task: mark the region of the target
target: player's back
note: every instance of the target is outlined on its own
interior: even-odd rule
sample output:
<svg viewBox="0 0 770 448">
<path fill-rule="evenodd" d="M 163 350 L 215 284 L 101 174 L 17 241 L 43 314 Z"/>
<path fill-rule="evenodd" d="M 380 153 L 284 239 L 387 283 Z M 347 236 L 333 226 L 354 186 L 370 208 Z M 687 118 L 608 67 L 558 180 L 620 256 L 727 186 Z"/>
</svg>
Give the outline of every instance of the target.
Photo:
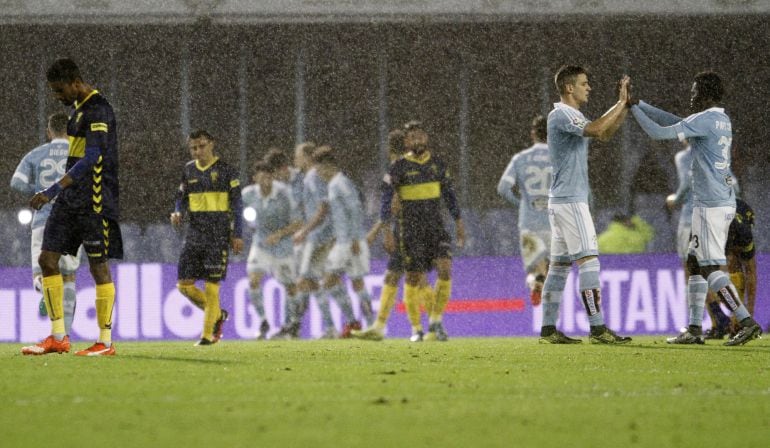
<svg viewBox="0 0 770 448">
<path fill-rule="evenodd" d="M 550 228 L 547 211 L 549 190 L 551 185 L 552 168 L 547 144 L 541 143 L 536 144 L 516 154 L 512 160 L 515 179 L 521 198 L 519 209 L 519 228 L 535 231 Z"/>
<path fill-rule="evenodd" d="M 319 176 L 315 168 L 312 168 L 305 173 L 303 181 L 302 204 L 304 212 L 304 218 L 309 221 L 317 212 L 320 208 L 322 203 L 328 201 L 328 191 L 326 183 Z M 316 242 L 325 242 L 331 239 L 333 235 L 330 220 L 327 218 L 308 235 L 309 240 Z"/>
<path fill-rule="evenodd" d="M 328 187 L 332 221 L 335 236 L 338 242 L 346 242 L 363 237 L 363 210 L 359 192 L 350 178 L 339 171 L 329 182 Z"/>
<path fill-rule="evenodd" d="M 52 185 L 64 176 L 69 152 L 69 145 L 66 139 L 55 139 L 50 142 L 42 145 L 29 152 L 23 159 L 13 176 L 13 181 L 20 181 L 28 186 L 32 193 L 44 190 Z M 40 210 L 36 211 L 31 225 L 32 229 L 44 225 L 50 213 L 52 204 L 45 204 Z"/>
<path fill-rule="evenodd" d="M 735 206 L 735 195 L 733 189 L 734 181 L 730 170 L 732 134 L 731 121 L 722 108 L 714 107 L 689 116 L 680 123 L 677 130 L 681 138 L 687 138 L 691 145 L 693 153 L 692 173 L 693 179 L 693 202 L 695 206 L 715 207 L 728 206 Z"/>
<path fill-rule="evenodd" d="M 286 256 L 292 253 L 292 244 L 289 238 L 282 239 L 277 245 L 267 246 L 262 244 L 269 235 L 284 228 L 299 218 L 296 204 L 293 199 L 290 189 L 286 184 L 273 180 L 271 191 L 268 195 L 263 194 L 259 185 L 251 185 L 243 189 L 242 195 L 245 206 L 251 206 L 256 212 L 254 242 L 263 249 L 277 256 Z"/>
<path fill-rule="evenodd" d="M 583 136 L 583 130 L 589 122 L 579 110 L 562 103 L 554 103 L 554 109 L 549 113 L 547 121 L 547 141 L 551 163 L 553 168 L 552 182 L 549 194 L 550 202 L 555 203 L 588 202 L 589 190 L 587 158 L 587 148 L 589 139 Z"/>
</svg>

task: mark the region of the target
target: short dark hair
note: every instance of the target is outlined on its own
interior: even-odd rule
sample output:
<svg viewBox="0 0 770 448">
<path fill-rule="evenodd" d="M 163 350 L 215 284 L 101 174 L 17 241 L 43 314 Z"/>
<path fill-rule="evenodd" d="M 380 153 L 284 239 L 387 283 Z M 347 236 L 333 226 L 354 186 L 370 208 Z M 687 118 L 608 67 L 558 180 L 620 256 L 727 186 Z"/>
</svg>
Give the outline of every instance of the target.
<svg viewBox="0 0 770 448">
<path fill-rule="evenodd" d="M 314 142 L 310 141 L 305 141 L 307 142 L 300 143 L 297 148 L 300 148 L 304 155 L 311 157 L 313 153 L 316 149 L 316 145 Z"/>
<path fill-rule="evenodd" d="M 273 147 L 269 148 L 263 159 L 267 163 L 274 169 L 277 169 L 289 166 L 290 164 L 289 159 L 285 152 L 278 148 Z"/>
<path fill-rule="evenodd" d="M 205 130 L 199 129 L 193 131 L 189 134 L 188 139 L 192 140 L 201 138 L 205 138 L 211 141 L 215 141 L 214 137 L 208 132 Z"/>
<path fill-rule="evenodd" d="M 313 152 L 312 156 L 314 163 L 319 164 L 327 164 L 336 165 L 336 158 L 335 151 L 332 147 L 327 145 L 324 145 L 319 147 Z"/>
<path fill-rule="evenodd" d="M 399 129 L 395 129 L 389 132 L 387 140 L 388 150 L 391 154 L 396 154 L 400 155 L 406 152 L 406 150 L 404 142 L 405 132 Z"/>
<path fill-rule="evenodd" d="M 66 134 L 67 129 L 67 125 L 69 121 L 69 117 L 66 113 L 60 112 L 52 114 L 48 117 L 48 126 L 51 131 L 57 135 L 61 135 Z"/>
<path fill-rule="evenodd" d="M 69 58 L 60 58 L 55 61 L 48 69 L 46 73 L 47 81 L 50 82 L 61 82 L 70 83 L 77 80 L 82 80 L 79 68 L 73 60 Z"/>
<path fill-rule="evenodd" d="M 545 117 L 539 114 L 537 114 L 533 119 L 531 123 L 531 129 L 534 131 L 537 138 L 543 141 L 547 140 L 547 121 Z"/>
<path fill-rule="evenodd" d="M 588 71 L 582 67 L 571 65 L 565 65 L 559 68 L 554 78 L 555 85 L 557 90 L 560 95 L 566 93 L 566 85 L 571 84 L 575 85 L 578 75 L 583 74 L 589 76 Z"/>
<path fill-rule="evenodd" d="M 271 174 L 275 172 L 275 167 L 265 161 L 259 160 L 254 163 L 253 168 L 253 173 L 265 172 Z"/>
<path fill-rule="evenodd" d="M 697 85 L 697 92 L 703 97 L 715 101 L 721 101 L 725 91 L 721 78 L 714 72 L 708 71 L 698 73 L 695 77 L 694 80 Z"/>
</svg>

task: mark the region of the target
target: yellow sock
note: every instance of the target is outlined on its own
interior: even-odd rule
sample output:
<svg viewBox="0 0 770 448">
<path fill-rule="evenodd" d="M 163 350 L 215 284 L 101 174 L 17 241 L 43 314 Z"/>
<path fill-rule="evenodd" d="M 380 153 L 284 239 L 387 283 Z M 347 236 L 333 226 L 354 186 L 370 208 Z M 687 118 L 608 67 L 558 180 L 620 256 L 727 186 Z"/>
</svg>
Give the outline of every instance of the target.
<svg viewBox="0 0 770 448">
<path fill-rule="evenodd" d="M 452 284 L 451 280 L 446 280 L 438 279 L 436 282 L 436 292 L 435 290 L 436 302 L 430 318 L 433 323 L 433 321 L 440 322 L 442 319 L 443 313 L 450 298 Z"/>
<path fill-rule="evenodd" d="M 66 333 L 63 317 L 63 298 L 64 294 L 63 279 L 60 273 L 42 278 L 42 285 L 45 305 L 52 324 L 52 335 L 62 335 Z"/>
<path fill-rule="evenodd" d="M 426 312 L 429 317 L 433 315 L 435 310 L 436 302 L 436 294 L 434 289 L 428 284 L 427 284 L 420 287 L 420 294 L 421 298 L 426 310 Z"/>
<path fill-rule="evenodd" d="M 99 341 L 108 345 L 111 343 L 111 331 L 112 317 L 115 299 L 115 290 L 114 283 L 105 283 L 107 284 L 96 285 L 96 298 L 95 303 L 96 307 L 97 321 L 100 331 Z"/>
<path fill-rule="evenodd" d="M 734 272 L 729 274 L 730 279 L 737 291 L 742 302 L 744 297 L 745 291 L 745 278 L 743 272 Z"/>
<path fill-rule="evenodd" d="M 388 319 L 394 306 L 398 287 L 386 284 L 383 287 L 380 297 L 380 303 L 376 321 L 380 325 L 384 326 Z"/>
<path fill-rule="evenodd" d="M 421 331 L 422 327 L 420 319 L 420 312 L 419 289 L 420 288 L 406 284 L 404 294 L 404 302 L 410 323 L 413 331 Z"/>
<path fill-rule="evenodd" d="M 204 325 L 202 334 L 202 338 L 213 340 L 213 331 L 216 321 L 220 318 L 221 312 L 220 306 L 219 287 L 219 283 L 205 282 L 205 293 L 206 301 L 204 311 Z"/>
<path fill-rule="evenodd" d="M 205 293 L 198 288 L 193 284 L 186 284 L 178 283 L 176 288 L 198 308 L 204 310 L 206 301 L 206 297 Z"/>
</svg>

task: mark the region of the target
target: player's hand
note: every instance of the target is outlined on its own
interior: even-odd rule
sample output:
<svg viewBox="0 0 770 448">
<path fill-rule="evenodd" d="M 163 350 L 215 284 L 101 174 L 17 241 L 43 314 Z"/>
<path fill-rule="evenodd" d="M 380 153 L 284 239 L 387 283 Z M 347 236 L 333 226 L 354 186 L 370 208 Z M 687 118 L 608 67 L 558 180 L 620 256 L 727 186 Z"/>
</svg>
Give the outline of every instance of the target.
<svg viewBox="0 0 770 448">
<path fill-rule="evenodd" d="M 352 255 L 356 256 L 360 255 L 361 251 L 361 248 L 359 243 L 358 240 L 354 240 L 351 245 L 351 251 Z"/>
<path fill-rule="evenodd" d="M 461 218 L 455 221 L 455 231 L 456 235 L 455 242 L 457 248 L 463 248 L 465 243 L 465 233 L 464 224 Z"/>
<path fill-rule="evenodd" d="M 303 229 L 301 229 L 294 234 L 292 239 L 293 239 L 294 244 L 300 244 L 304 243 L 307 237 L 307 232 Z"/>
<path fill-rule="evenodd" d="M 676 206 L 676 196 L 675 194 L 671 194 L 666 197 L 666 205 L 668 209 L 673 210 Z"/>
<path fill-rule="evenodd" d="M 244 243 L 244 242 L 242 238 L 231 238 L 231 247 L 233 251 L 235 254 L 239 254 L 243 251 Z"/>
<path fill-rule="evenodd" d="M 264 242 L 266 246 L 275 246 L 281 240 L 281 236 L 280 234 L 276 232 L 277 233 L 273 233 L 266 237 Z"/>
<path fill-rule="evenodd" d="M 170 216 L 170 221 L 173 226 L 178 227 L 181 225 L 182 221 L 182 217 L 181 213 L 177 212 L 173 212 Z"/>
<path fill-rule="evenodd" d="M 621 103 L 628 105 L 630 98 L 630 83 L 631 79 L 628 75 L 624 75 L 619 82 L 618 93 L 618 98 Z"/>
<path fill-rule="evenodd" d="M 41 192 L 38 192 L 31 198 L 29 203 L 30 207 L 36 210 L 40 210 L 41 207 L 51 201 L 46 195 Z"/>
<path fill-rule="evenodd" d="M 395 239 L 392 229 L 386 228 L 383 234 L 383 246 L 385 250 L 388 254 L 394 254 L 396 250 L 396 246 Z"/>
<path fill-rule="evenodd" d="M 400 199 L 398 195 L 394 195 L 391 201 L 391 214 L 397 216 L 401 213 L 402 205 Z"/>
</svg>

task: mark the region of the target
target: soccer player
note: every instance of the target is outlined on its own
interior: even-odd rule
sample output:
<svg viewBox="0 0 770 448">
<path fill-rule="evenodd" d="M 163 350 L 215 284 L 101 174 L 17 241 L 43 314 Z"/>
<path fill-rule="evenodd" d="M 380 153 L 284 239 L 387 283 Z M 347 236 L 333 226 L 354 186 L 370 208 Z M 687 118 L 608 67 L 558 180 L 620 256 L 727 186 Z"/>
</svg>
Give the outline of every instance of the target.
<svg viewBox="0 0 770 448">
<path fill-rule="evenodd" d="M 378 341 L 383 339 L 387 321 L 395 304 L 399 282 L 404 274 L 403 262 L 400 250 L 390 252 L 386 271 L 384 277 L 384 283 L 380 296 L 379 307 L 376 320 L 363 330 L 351 330 L 351 336 L 360 339 Z M 391 164 L 402 157 L 406 152 L 404 142 L 404 131 L 400 129 L 395 129 L 388 133 L 388 155 Z M 428 309 L 432 308 L 435 297 L 434 291 L 427 280 L 427 276 L 423 276 L 419 290 L 422 296 L 420 302 L 425 304 Z M 367 243 L 371 246 L 387 224 L 379 219 L 369 231 L 366 238 Z M 391 206 L 391 212 L 397 216 L 400 212 L 400 205 L 394 196 Z M 398 229 L 398 219 L 392 224 L 393 229 L 392 235 L 397 239 L 400 233 Z M 389 187 L 387 183 L 388 177 L 386 172 L 381 185 L 381 192 L 385 192 Z M 399 242 L 391 242 L 392 247 L 400 247 Z"/>
<path fill-rule="evenodd" d="M 214 155 L 215 139 L 206 130 L 195 130 L 188 136 L 188 147 L 193 159 L 185 165 L 180 185 L 177 192 L 174 212 L 170 216 L 171 225 L 180 226 L 185 213 L 189 215 L 189 227 L 178 263 L 178 290 L 196 306 L 204 311 L 203 333 L 195 346 L 209 346 L 221 340 L 223 323 L 228 319 L 228 312 L 220 308 L 220 282 L 226 279 L 229 248 L 236 254 L 243 250 L 242 227 L 242 215 L 243 209 L 240 184 L 237 171 Z M 204 291 L 196 287 L 195 280 L 205 280 Z"/>
<path fill-rule="evenodd" d="M 50 187 L 65 174 L 65 167 L 69 151 L 69 144 L 67 138 L 67 125 L 69 118 L 67 114 L 59 112 L 49 116 L 46 132 L 49 142 L 32 150 L 24 156 L 15 171 L 10 183 L 11 187 L 25 194 L 32 194 Z M 63 315 L 66 334 L 70 335 L 76 304 L 75 273 L 80 264 L 82 245 L 76 256 L 68 255 L 63 255 L 59 262 L 59 268 L 62 275 L 64 292 L 63 297 Z M 38 259 L 40 255 L 44 228 L 52 206 L 47 204 L 35 211 L 31 226 L 31 257 L 33 276 L 33 284 L 36 290 L 42 293 L 41 282 L 42 278 L 41 269 L 38 263 Z M 41 299 L 41 309 L 45 311 L 45 300 Z"/>
<path fill-rule="evenodd" d="M 249 297 L 261 322 L 257 339 L 266 340 L 270 327 L 265 315 L 261 282 L 266 274 L 270 274 L 284 286 L 287 295 L 286 304 L 293 302 L 296 291 L 295 281 L 296 277 L 296 267 L 293 256 L 291 236 L 301 227 L 302 222 L 297 204 L 294 200 L 289 186 L 274 179 L 274 167 L 266 162 L 260 161 L 254 165 L 254 184 L 247 186 L 242 192 L 244 207 L 251 207 L 256 213 L 254 224 L 255 230 L 247 262 L 247 271 L 249 278 Z"/>
<path fill-rule="evenodd" d="M 369 323 L 372 319 L 371 299 L 365 287 L 364 276 L 370 272 L 370 256 L 368 244 L 365 238 L 363 224 L 363 207 L 358 190 L 350 179 L 338 168 L 336 151 L 327 145 L 314 150 L 313 157 L 319 177 L 327 183 L 331 222 L 334 233 L 334 244 L 329 253 L 325 268 L 324 289 L 342 306 L 350 306 L 350 301 L 345 287 L 342 281 L 342 274 L 345 273 L 351 281 L 353 289 L 360 299 L 362 313 Z M 349 337 L 351 330 L 361 330 L 361 325 L 353 315 L 352 309 L 342 309 L 348 320 L 343 330 L 342 337 Z"/>
<path fill-rule="evenodd" d="M 735 287 L 739 297 L 746 300 L 745 305 L 750 314 L 753 314 L 756 297 L 756 285 L 757 281 L 754 238 L 753 240 L 754 210 L 743 200 L 736 198 L 736 210 L 735 217 L 729 227 L 725 250 L 727 259 L 727 266 L 730 278 Z M 735 335 L 739 330 L 740 326 L 725 315 L 719 304 L 719 299 L 709 293 L 706 301 L 712 321 L 712 328 L 704 333 L 705 339 L 721 339 L 727 334 Z"/>
<path fill-rule="evenodd" d="M 293 237 L 294 244 L 302 244 L 299 268 L 299 279 L 298 283 L 300 310 L 304 312 L 310 295 L 319 291 L 319 281 L 323 279 L 325 263 L 332 245 L 334 236 L 329 215 L 329 209 L 327 185 L 318 175 L 312 159 L 312 154 L 316 148 L 314 144 L 307 143 L 298 145 L 295 151 L 295 166 L 304 172 L 302 201 L 304 212 L 305 224 Z M 336 339 L 338 335 L 334 325 L 326 292 L 321 292 L 315 296 L 323 319 L 323 331 L 322 338 L 329 339 Z M 351 306 L 347 304 L 338 302 L 343 311 L 347 311 Z M 302 320 L 302 315 L 297 315 L 295 325 Z M 350 300 L 346 295 L 339 300 Z"/>
<path fill-rule="evenodd" d="M 533 306 L 540 306 L 542 288 L 548 268 L 548 246 L 551 240 L 551 232 L 548 217 L 548 193 L 551 183 L 552 170 L 547 143 L 547 121 L 543 116 L 537 115 L 532 120 L 530 134 L 533 145 L 514 155 L 504 172 L 497 186 L 497 193 L 519 209 L 518 222 L 520 241 L 520 251 L 527 276 L 526 283 L 530 291 L 530 299 Z"/>
<path fill-rule="evenodd" d="M 567 278 L 573 261 L 578 265 L 580 294 L 587 313 L 590 326 L 589 342 L 603 344 L 621 344 L 629 342 L 631 338 L 619 336 L 606 327 L 600 305 L 601 301 L 597 237 L 588 204 L 589 188 L 587 162 L 588 139 L 595 138 L 604 141 L 613 136 L 627 115 L 628 87 L 630 80 L 627 76 L 621 80 L 618 101 L 603 115 L 595 121 L 588 121 L 579 109 L 588 102 L 591 90 L 587 71 L 579 66 L 564 65 L 555 74 L 555 82 L 561 101 L 555 104 L 547 119 L 547 142 L 553 170 L 552 184 L 549 191 L 548 212 L 552 235 L 550 246 L 550 266 L 543 288 L 543 318 L 540 342 L 559 344 L 581 343 L 580 339 L 569 338 L 555 327 Z"/>
<path fill-rule="evenodd" d="M 714 72 L 701 72 L 695 76 L 691 91 L 691 109 L 695 113 L 684 119 L 641 102 L 631 108 L 634 116 L 646 133 L 655 140 L 677 139 L 690 141 L 692 149 L 692 184 L 693 204 L 692 229 L 687 262 L 691 275 L 688 280 L 688 293 L 689 323 L 688 328 L 677 336 L 666 341 L 673 344 L 703 344 L 703 338 L 701 325 L 707 290 L 711 289 L 731 311 L 741 325 L 741 330 L 724 344 L 729 346 L 740 345 L 760 336 L 762 331 L 742 302 L 730 277 L 719 268 L 726 264 L 725 247 L 729 226 L 734 217 L 736 208 L 732 177 L 730 172 L 732 132 L 730 118 L 719 105 L 725 92 L 721 78 Z"/>
<path fill-rule="evenodd" d="M 675 165 L 677 173 L 678 183 L 677 190 L 666 198 L 666 205 L 670 210 L 681 205 L 680 215 L 677 232 L 677 251 L 685 267 L 685 272 L 688 277 L 687 267 L 688 249 L 690 237 L 692 221 L 692 194 L 691 190 L 692 174 L 692 151 L 689 142 L 683 141 L 684 148 L 676 153 L 675 158 Z"/>
<path fill-rule="evenodd" d="M 391 165 L 386 181 L 387 188 L 383 191 L 380 218 L 381 222 L 388 222 L 391 218 L 392 197 L 398 197 L 399 245 L 406 275 L 404 299 L 412 329 L 411 342 L 421 342 L 425 337 L 420 319 L 420 288 L 427 272 L 436 266 L 438 277 L 435 287 L 436 295 L 435 303 L 429 309 L 429 340 L 447 341 L 448 337 L 442 322 L 443 313 L 451 295 L 451 268 L 452 264 L 451 239 L 445 228 L 441 212 L 442 199 L 455 222 L 457 248 L 464 246 L 465 236 L 464 226 L 448 170 L 441 160 L 428 149 L 429 138 L 419 121 L 410 121 L 404 127 L 404 144 L 409 153 Z M 396 250 L 393 229 L 387 226 L 384 230 L 385 249 L 392 253 Z"/>
<path fill-rule="evenodd" d="M 115 298 L 115 290 L 108 263 L 108 258 L 123 258 L 122 239 L 118 223 L 119 215 L 118 152 L 116 121 L 112 107 L 103 95 L 84 81 L 76 62 L 64 57 L 55 61 L 47 70 L 47 82 L 56 99 L 71 109 L 67 130 L 69 149 L 65 175 L 49 187 L 33 196 L 29 205 L 36 210 L 56 199 L 45 226 L 39 260 L 42 276 L 42 287 L 48 315 L 51 320 L 52 334 L 41 343 L 23 348 L 22 353 L 28 355 L 69 352 L 70 344 L 64 321 L 63 307 L 64 287 L 59 264 L 62 255 L 76 255 L 82 243 L 87 254 L 91 273 L 96 285 L 96 318 L 100 330 L 98 340 L 89 348 L 76 352 L 80 356 L 107 356 L 116 355 L 111 335 L 112 315 Z"/>
</svg>

